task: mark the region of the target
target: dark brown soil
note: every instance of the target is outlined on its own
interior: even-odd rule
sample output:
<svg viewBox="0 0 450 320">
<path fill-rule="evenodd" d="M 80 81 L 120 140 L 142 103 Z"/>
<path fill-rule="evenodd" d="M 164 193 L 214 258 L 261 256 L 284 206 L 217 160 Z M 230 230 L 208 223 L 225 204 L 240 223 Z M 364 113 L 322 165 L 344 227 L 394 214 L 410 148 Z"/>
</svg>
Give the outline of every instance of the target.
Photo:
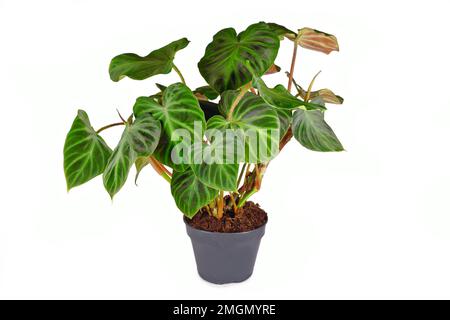
<svg viewBox="0 0 450 320">
<path fill-rule="evenodd" d="M 206 210 L 202 210 L 194 216 L 191 220 L 186 218 L 185 221 L 191 226 L 196 229 L 208 231 L 212 232 L 233 233 L 250 231 L 258 228 L 266 223 L 268 219 L 267 214 L 264 210 L 260 208 L 259 204 L 256 204 L 248 200 L 245 205 L 241 208 L 237 214 L 235 215 L 229 205 L 224 208 L 224 214 L 222 219 L 218 219 L 208 214 Z M 227 202 L 228 198 L 224 200 Z"/>
</svg>

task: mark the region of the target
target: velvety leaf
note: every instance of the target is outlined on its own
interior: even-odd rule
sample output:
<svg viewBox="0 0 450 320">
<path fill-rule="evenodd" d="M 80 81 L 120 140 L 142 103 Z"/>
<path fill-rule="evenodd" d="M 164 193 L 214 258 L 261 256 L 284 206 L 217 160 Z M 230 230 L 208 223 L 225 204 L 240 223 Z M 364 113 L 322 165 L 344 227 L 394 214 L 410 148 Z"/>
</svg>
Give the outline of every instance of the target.
<svg viewBox="0 0 450 320">
<path fill-rule="evenodd" d="M 219 93 L 209 86 L 201 86 L 203 87 L 199 87 L 193 91 L 195 95 L 196 94 L 200 94 L 206 97 L 207 99 L 212 100 L 216 99 L 219 95 Z"/>
<path fill-rule="evenodd" d="M 136 172 L 135 179 L 135 183 L 137 186 L 137 181 L 139 176 L 142 169 L 150 163 L 148 155 L 147 157 L 138 157 L 135 162 Z"/>
<path fill-rule="evenodd" d="M 344 150 L 342 145 L 330 127 L 325 121 L 323 112 L 316 110 L 306 111 L 308 110 L 298 110 L 294 112 L 293 119 L 292 128 L 294 136 L 304 147 L 314 151 L 342 151 Z"/>
<path fill-rule="evenodd" d="M 234 163 L 235 156 L 232 149 L 227 162 L 227 156 L 226 145 L 220 138 L 220 141 L 215 140 L 210 144 L 205 144 L 198 146 L 198 150 L 194 149 L 192 169 L 196 175 L 202 182 L 211 187 L 216 189 L 230 191 L 237 191 L 237 180 L 239 167 L 239 163 Z M 201 157 L 197 158 L 202 161 L 196 161 L 195 153 L 196 151 Z"/>
<path fill-rule="evenodd" d="M 68 190 L 82 184 L 103 173 L 112 151 L 107 145 L 103 138 L 98 135 L 91 125 L 87 113 L 82 110 L 78 110 L 78 113 L 66 138 L 64 146 L 64 171 Z"/>
<path fill-rule="evenodd" d="M 293 31 L 281 25 L 274 23 L 268 23 L 269 26 L 279 37 L 281 41 L 284 37 L 288 37 L 286 38 L 293 40 L 296 38 L 297 34 Z"/>
<path fill-rule="evenodd" d="M 202 207 L 210 203 L 218 194 L 218 190 L 209 187 L 200 181 L 191 169 L 188 169 L 183 172 L 174 171 L 171 183 L 171 192 L 175 200 L 177 206 L 188 218 L 192 218 Z"/>
<path fill-rule="evenodd" d="M 290 126 L 292 121 L 292 112 L 291 110 L 287 110 L 274 108 L 278 116 L 280 124 L 280 140 L 283 138 Z"/>
<path fill-rule="evenodd" d="M 274 109 L 269 105 L 260 97 L 248 92 L 243 97 L 236 106 L 231 116 L 227 116 L 234 101 L 238 95 L 238 91 L 225 91 L 222 95 L 219 105 L 219 110 L 223 116 L 215 116 L 210 119 L 207 124 L 207 128 L 220 130 L 231 129 L 239 136 L 253 134 L 257 137 L 258 147 L 252 142 L 245 142 L 246 153 L 244 159 L 242 154 L 238 154 L 239 158 L 238 161 L 255 162 L 261 162 L 273 158 L 277 153 L 279 139 L 272 140 L 272 134 L 277 136 L 279 128 L 279 121 L 278 116 Z"/>
<path fill-rule="evenodd" d="M 247 60 L 258 76 L 262 76 L 273 64 L 278 52 L 279 46 L 279 38 L 266 23 L 260 22 L 249 26 L 247 29 L 239 34 L 232 28 L 224 29 L 220 31 L 213 37 L 213 41 L 207 46 L 205 54 L 198 64 L 200 72 L 208 84 L 218 92 L 221 93 L 226 90 L 237 89 L 244 85 L 252 80 L 252 76 L 246 65 Z"/>
<path fill-rule="evenodd" d="M 182 38 L 152 52 L 144 57 L 138 55 L 133 53 L 128 53 L 119 55 L 113 58 L 109 67 L 110 79 L 117 82 L 126 76 L 132 79 L 138 80 L 142 80 L 158 74 L 167 74 L 171 72 L 173 66 L 173 62 L 176 52 L 186 47 L 189 42 L 186 38 Z"/>
<path fill-rule="evenodd" d="M 127 125 L 117 146 L 113 152 L 109 160 L 103 175 L 103 180 L 105 188 L 112 198 L 121 188 L 125 184 L 129 171 L 131 167 L 138 157 L 149 156 L 153 153 L 158 144 L 161 131 L 160 123 L 147 113 L 141 115 L 131 124 Z"/>
<path fill-rule="evenodd" d="M 336 37 L 330 34 L 320 31 L 309 28 L 303 28 L 299 30 L 298 35 L 295 41 L 304 48 L 322 52 L 328 54 L 333 51 L 339 51 L 339 46 Z"/>
<path fill-rule="evenodd" d="M 204 114 L 199 105 L 198 101 L 189 88 L 185 85 L 181 83 L 176 83 L 169 86 L 164 90 L 162 99 L 163 103 L 162 105 L 153 99 L 146 97 L 139 97 L 136 102 L 133 108 L 133 113 L 137 116 L 144 113 L 150 113 L 158 120 L 162 122 L 163 128 L 167 135 L 172 138 L 172 134 L 178 129 L 185 129 L 190 135 L 192 140 L 194 136 L 194 123 L 197 122 L 201 125 L 201 132 L 198 133 L 202 135 L 205 124 Z"/>
<path fill-rule="evenodd" d="M 322 110 L 326 109 L 323 106 L 317 105 L 311 103 L 307 103 L 293 96 L 284 86 L 280 84 L 272 88 L 268 88 L 260 77 L 255 77 L 253 82 L 259 93 L 262 98 L 269 104 L 277 108 L 291 110 L 297 108 L 301 106 L 308 110 L 313 110 L 318 109 Z"/>
</svg>

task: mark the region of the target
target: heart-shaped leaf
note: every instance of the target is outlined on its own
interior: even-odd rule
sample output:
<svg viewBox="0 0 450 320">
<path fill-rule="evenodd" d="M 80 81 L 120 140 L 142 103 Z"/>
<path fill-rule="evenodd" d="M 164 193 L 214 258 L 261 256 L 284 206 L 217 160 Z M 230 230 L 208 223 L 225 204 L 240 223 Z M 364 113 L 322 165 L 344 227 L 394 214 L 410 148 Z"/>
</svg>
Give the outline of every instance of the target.
<svg viewBox="0 0 450 320">
<path fill-rule="evenodd" d="M 66 138 L 64 146 L 64 169 L 68 190 L 82 184 L 103 173 L 112 151 L 107 145 L 103 138 L 98 135 L 91 125 L 87 113 L 82 110 L 78 110 L 78 113 Z"/>
<path fill-rule="evenodd" d="M 113 152 L 109 160 L 103 175 L 104 186 L 112 198 L 121 188 L 125 184 L 129 171 L 131 167 L 138 157 L 146 157 L 151 155 L 157 146 L 159 141 L 161 130 L 160 123 L 147 113 L 141 115 L 131 124 L 127 125 L 117 146 Z"/>
<path fill-rule="evenodd" d="M 237 191 L 237 181 L 239 165 L 235 160 L 234 150 L 228 149 L 223 139 L 223 135 L 219 132 L 220 140 L 217 135 L 211 144 L 200 144 L 193 151 L 193 163 L 191 167 L 195 174 L 202 182 L 211 187 L 216 189 L 230 191 Z M 231 152 L 227 156 L 227 149 Z"/>
<path fill-rule="evenodd" d="M 200 180 L 191 169 L 188 169 L 183 172 L 174 171 L 171 183 L 171 192 L 179 209 L 189 218 L 191 218 L 204 206 L 210 203 L 218 194 L 218 190 L 209 187 L 200 181 Z"/>
<path fill-rule="evenodd" d="M 273 64 L 278 52 L 279 46 L 279 39 L 276 33 L 264 22 L 260 22 L 249 26 L 247 29 L 239 34 L 232 28 L 224 29 L 220 31 L 213 37 L 213 41 L 207 46 L 205 54 L 198 64 L 200 72 L 208 84 L 218 92 L 221 93 L 226 90 L 237 89 L 252 80 L 252 76 L 246 65 L 247 60 L 258 76 L 262 76 Z"/>
<path fill-rule="evenodd" d="M 126 76 L 132 79 L 138 80 L 142 80 L 158 74 L 166 74 L 170 73 L 173 67 L 173 62 L 176 52 L 186 47 L 190 43 L 186 38 L 182 38 L 167 45 L 159 49 L 153 51 L 145 57 L 142 57 L 133 53 L 128 53 L 119 55 L 113 58 L 109 67 L 110 79 L 116 82 L 120 80 Z"/>
<path fill-rule="evenodd" d="M 200 107 L 198 101 L 190 89 L 185 85 L 181 83 L 176 83 L 169 86 L 164 90 L 162 98 L 162 105 L 153 99 L 148 97 L 139 97 L 136 102 L 133 108 L 133 113 L 137 116 L 144 113 L 150 113 L 158 120 L 162 122 L 163 128 L 167 135 L 172 138 L 172 136 L 177 129 L 185 129 L 190 135 L 192 140 L 197 135 L 202 136 L 205 125 L 205 121 L 203 112 Z M 194 129 L 196 121 L 200 128 L 200 132 L 196 133 Z"/>
<path fill-rule="evenodd" d="M 294 112 L 292 126 L 294 137 L 305 147 L 314 151 L 321 151 L 325 152 L 332 151 L 344 151 L 343 147 L 331 128 L 325 121 L 323 112 L 316 110 L 301 110 L 301 109 Z"/>
<path fill-rule="evenodd" d="M 212 129 L 223 130 L 229 129 L 239 137 L 238 148 L 245 145 L 245 155 L 239 148 L 237 152 L 238 161 L 243 161 L 257 163 L 271 159 L 278 153 L 279 131 L 279 121 L 278 116 L 274 109 L 269 105 L 260 97 L 248 92 L 240 100 L 235 107 L 231 115 L 230 114 L 233 103 L 239 94 L 237 91 L 226 91 L 222 95 L 219 105 L 219 110 L 223 116 L 215 116 L 208 120 L 207 127 L 210 131 Z M 232 142 L 226 141 L 227 145 Z"/>
<path fill-rule="evenodd" d="M 333 51 L 339 51 L 339 47 L 338 42 L 335 36 L 327 33 L 309 28 L 303 28 L 299 30 L 297 37 L 295 41 L 304 48 L 325 53 L 325 54 L 329 54 Z"/>
</svg>

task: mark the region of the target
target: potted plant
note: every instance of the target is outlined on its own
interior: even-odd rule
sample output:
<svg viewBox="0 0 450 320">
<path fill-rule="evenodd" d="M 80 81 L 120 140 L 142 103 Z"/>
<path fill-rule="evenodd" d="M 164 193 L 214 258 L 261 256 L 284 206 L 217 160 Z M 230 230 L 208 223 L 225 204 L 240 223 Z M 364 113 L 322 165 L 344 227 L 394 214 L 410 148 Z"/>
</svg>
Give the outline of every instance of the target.
<svg viewBox="0 0 450 320">
<path fill-rule="evenodd" d="M 192 241 L 199 274 L 205 280 L 215 283 L 239 282 L 248 278 L 252 273 L 260 241 L 265 229 L 267 214 L 249 199 L 260 187 L 266 169 L 270 162 L 293 137 L 302 145 L 310 150 L 327 152 L 344 150 L 342 145 L 324 118 L 327 103 L 341 104 L 344 100 L 328 89 L 312 91 L 315 76 L 305 91 L 293 78 L 298 46 L 328 54 L 332 51 L 339 51 L 336 37 L 307 27 L 294 32 L 274 23 L 259 22 L 251 25 L 239 34 L 232 28 L 223 29 L 214 35 L 198 65 L 199 71 L 208 84 L 192 89 L 174 62 L 175 54 L 190 43 L 185 37 L 143 56 L 129 53 L 113 57 L 109 67 L 110 79 L 116 82 L 125 77 L 137 80 L 143 80 L 158 74 L 169 74 L 173 69 L 179 76 L 181 81 L 167 86 L 158 84 L 154 94 L 137 98 L 130 116 L 124 119 L 119 113 L 120 121 L 97 129 L 93 128 L 86 112 L 80 109 L 64 142 L 64 169 L 68 190 L 84 183 L 102 174 L 104 186 L 111 198 L 123 187 L 132 167 L 136 168 L 136 178 L 148 164 L 168 182 L 177 207 L 183 212 L 188 235 Z M 275 62 L 281 42 L 285 37 L 293 42 L 293 54 L 289 72 L 286 72 L 287 88 L 280 84 L 271 89 L 264 83 L 263 76 L 280 72 Z M 116 147 L 112 150 L 101 136 L 102 130 L 122 125 L 123 133 Z"/>
</svg>

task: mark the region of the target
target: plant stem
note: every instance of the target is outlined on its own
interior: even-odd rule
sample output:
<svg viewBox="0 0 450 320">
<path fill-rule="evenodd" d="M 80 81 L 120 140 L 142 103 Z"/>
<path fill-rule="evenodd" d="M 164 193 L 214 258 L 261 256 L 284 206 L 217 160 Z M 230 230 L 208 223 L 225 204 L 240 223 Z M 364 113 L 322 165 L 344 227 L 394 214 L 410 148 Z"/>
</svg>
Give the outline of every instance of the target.
<svg viewBox="0 0 450 320">
<path fill-rule="evenodd" d="M 173 64 L 173 68 L 179 76 L 183 84 L 186 84 L 185 80 L 181 72 L 176 66 L 177 65 Z"/>
<path fill-rule="evenodd" d="M 121 125 L 125 125 L 125 123 L 123 122 L 117 122 L 119 123 L 115 123 L 107 125 L 103 127 L 102 127 L 96 131 L 97 134 L 109 128 Z"/>
<path fill-rule="evenodd" d="M 221 190 L 219 194 L 219 196 L 217 200 L 217 215 L 218 219 L 221 219 L 223 216 L 223 191 Z"/>
<path fill-rule="evenodd" d="M 247 201 L 252 195 L 258 191 L 259 190 L 253 189 L 250 190 L 250 191 L 243 193 L 245 194 L 241 197 L 237 206 L 238 208 L 242 208 Z"/>
<path fill-rule="evenodd" d="M 290 69 L 289 75 L 289 79 L 287 89 L 290 93 L 292 86 L 293 80 L 293 76 L 295 65 L 297 53 L 297 48 L 298 46 L 296 41 L 294 41 L 294 46 L 292 59 Z"/>
<path fill-rule="evenodd" d="M 246 167 L 249 164 L 245 163 L 244 163 L 241 169 L 237 183 L 237 186 L 238 188 L 242 180 L 242 178 L 244 174 Z"/>
<path fill-rule="evenodd" d="M 251 87 L 251 82 L 250 82 L 243 86 L 242 86 L 238 95 L 233 102 L 230 108 L 229 112 L 227 116 L 227 120 L 231 120 L 232 115 L 236 107 L 245 94 Z"/>
<path fill-rule="evenodd" d="M 149 162 L 158 174 L 160 174 L 164 179 L 170 183 L 171 183 L 171 177 L 169 176 L 170 172 L 168 172 L 166 168 L 157 160 L 153 157 L 151 157 L 153 156 L 149 157 Z"/>
<path fill-rule="evenodd" d="M 231 202 L 232 200 L 233 210 L 236 215 L 238 211 L 238 208 L 237 208 L 235 199 L 233 195 L 233 192 L 231 192 L 229 194 L 230 196 Z"/>
</svg>

